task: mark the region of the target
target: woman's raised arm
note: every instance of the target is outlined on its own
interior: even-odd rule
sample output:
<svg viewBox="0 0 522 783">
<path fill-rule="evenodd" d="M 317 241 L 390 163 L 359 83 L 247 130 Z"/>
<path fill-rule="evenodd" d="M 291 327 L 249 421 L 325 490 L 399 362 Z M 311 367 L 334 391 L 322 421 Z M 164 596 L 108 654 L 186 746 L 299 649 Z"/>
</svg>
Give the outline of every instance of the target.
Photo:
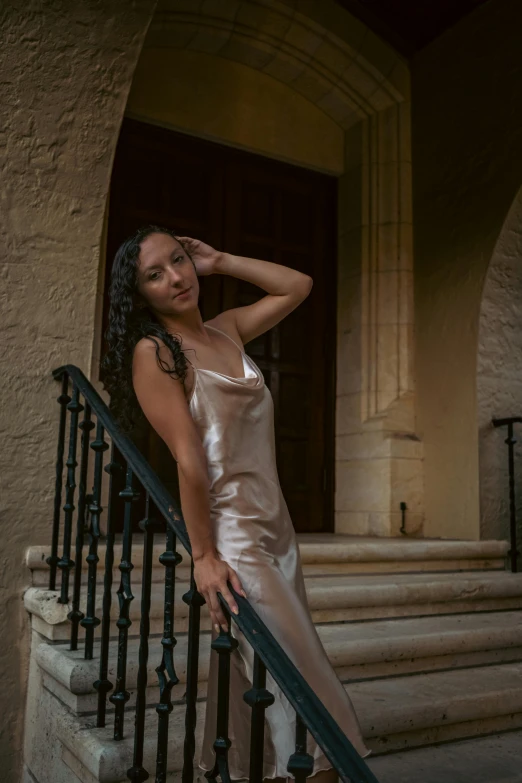
<svg viewBox="0 0 522 783">
<path fill-rule="evenodd" d="M 297 307 L 310 293 L 314 282 L 310 276 L 284 265 L 260 259 L 245 257 L 219 251 L 199 240 L 188 237 L 179 237 L 179 240 L 192 258 L 199 275 L 220 274 L 232 276 L 251 283 L 267 291 L 267 295 L 252 304 L 230 309 L 218 315 L 212 322 L 228 332 L 237 333 L 244 345 L 272 328 Z"/>
</svg>

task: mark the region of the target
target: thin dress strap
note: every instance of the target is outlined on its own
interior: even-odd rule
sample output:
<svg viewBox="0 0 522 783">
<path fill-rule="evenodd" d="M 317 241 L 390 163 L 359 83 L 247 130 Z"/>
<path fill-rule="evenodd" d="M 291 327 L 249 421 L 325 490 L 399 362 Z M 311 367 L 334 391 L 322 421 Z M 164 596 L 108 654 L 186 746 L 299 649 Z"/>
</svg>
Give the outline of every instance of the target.
<svg viewBox="0 0 522 783">
<path fill-rule="evenodd" d="M 239 349 L 242 354 L 244 354 L 244 352 L 242 348 L 237 344 L 233 338 L 232 338 L 225 332 L 217 328 L 205 323 L 204 326 L 205 326 L 219 332 L 225 336 Z"/>
</svg>

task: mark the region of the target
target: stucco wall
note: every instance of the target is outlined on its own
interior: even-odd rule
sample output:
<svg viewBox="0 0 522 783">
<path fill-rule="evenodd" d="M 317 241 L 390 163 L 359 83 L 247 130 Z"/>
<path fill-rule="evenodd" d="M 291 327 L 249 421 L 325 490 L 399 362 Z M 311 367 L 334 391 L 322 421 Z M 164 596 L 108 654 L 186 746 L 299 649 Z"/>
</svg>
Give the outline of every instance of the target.
<svg viewBox="0 0 522 783">
<path fill-rule="evenodd" d="M 1 163 L 0 252 L 2 257 L 1 380 L 2 384 L 0 473 L 2 484 L 1 506 L 2 570 L 0 585 L 0 701 L 2 705 L 0 763 L 2 782 L 11 783 L 20 780 L 20 753 L 29 637 L 21 598 L 29 578 L 22 559 L 27 545 L 50 542 L 56 442 L 57 388 L 49 376 L 52 369 L 66 362 L 74 362 L 88 372 L 90 366 L 100 235 L 115 143 L 135 63 L 155 4 L 153 0 L 108 0 L 103 3 L 12 3 L 0 13 L 1 44 L 0 53 L 3 158 Z"/>
<path fill-rule="evenodd" d="M 507 428 L 495 429 L 491 423 L 492 418 L 503 418 L 522 414 L 522 187 L 512 206 L 494 251 L 485 283 L 480 316 L 477 386 L 479 442 L 481 538 L 504 538 L 509 536 L 508 452 L 506 443 Z M 515 427 L 515 458 L 518 526 L 520 535 L 522 526 L 522 426 L 518 423 Z"/>
<path fill-rule="evenodd" d="M 4 439 L 0 466 L 2 485 L 2 573 L 0 603 L 0 698 L 3 708 L 0 720 L 2 779 L 9 783 L 19 780 L 21 735 L 29 637 L 21 597 L 29 581 L 22 557 L 29 544 L 49 544 L 52 520 L 58 389 L 49 376 L 52 369 L 66 362 L 76 364 L 89 374 L 97 344 L 101 296 L 100 249 L 114 150 L 135 67 L 155 8 L 155 0 L 110 0 L 106 2 L 64 4 L 56 0 L 42 6 L 30 0 L 4 12 L 0 26 L 2 32 L 0 105 L 6 108 L 0 136 L 4 145 L 0 219 L 4 280 L 2 316 L 2 404 L 0 425 Z M 189 32 L 201 52 L 221 44 L 229 57 L 264 70 L 283 85 L 288 83 L 310 103 L 324 129 L 332 122 L 343 130 L 402 101 L 409 88 L 409 71 L 399 57 L 358 22 L 347 23 L 348 15 L 332 0 L 303 0 L 298 9 L 311 17 L 300 21 L 291 1 L 273 4 L 277 11 L 266 10 L 260 19 L 259 5 L 229 1 L 195 3 L 198 12 L 205 7 L 212 18 L 200 31 L 198 19 L 180 27 L 178 20 L 192 10 L 190 2 L 162 2 L 176 13 L 158 26 L 167 38 Z M 243 32 L 245 24 L 259 30 L 261 38 L 273 33 L 276 14 L 285 15 L 284 41 L 274 33 L 270 47 Z M 337 141 L 329 151 L 316 151 L 311 165 L 328 169 L 339 150 Z M 301 139 L 295 150 L 304 164 L 307 153 L 302 152 Z M 234 31 L 229 28 L 234 17 L 239 20 Z M 314 58 L 301 56 L 313 50 Z M 301 102 L 296 94 L 293 108 Z"/>
<path fill-rule="evenodd" d="M 476 383 L 479 313 L 483 284 L 493 250 L 508 211 L 522 180 L 522 66 L 519 31 L 522 27 L 522 5 L 515 0 L 497 0 L 480 8 L 419 54 L 412 64 L 413 191 L 414 227 L 416 355 L 418 406 L 418 430 L 425 443 L 426 534 L 477 539 L 479 535 L 479 476 Z"/>
</svg>

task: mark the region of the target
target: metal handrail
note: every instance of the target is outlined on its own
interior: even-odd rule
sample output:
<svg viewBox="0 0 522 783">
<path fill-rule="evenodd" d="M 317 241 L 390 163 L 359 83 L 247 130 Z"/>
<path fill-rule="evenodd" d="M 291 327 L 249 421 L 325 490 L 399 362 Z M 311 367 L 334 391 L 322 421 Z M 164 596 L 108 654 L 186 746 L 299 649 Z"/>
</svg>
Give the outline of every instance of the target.
<svg viewBox="0 0 522 783">
<path fill-rule="evenodd" d="M 304 724 L 323 751 L 343 781 L 354 783 L 378 783 L 377 778 L 357 752 L 347 737 L 248 601 L 234 590 L 229 581 L 228 586 L 239 607 L 239 615 L 231 614 L 227 603 L 219 592 L 218 597 L 226 611 L 235 622 L 289 701 Z M 135 475 L 149 494 L 158 510 L 191 556 L 191 547 L 181 509 L 176 499 L 170 494 L 137 447 L 117 423 L 105 402 L 80 369 L 74 365 L 69 364 L 58 367 L 51 372 L 55 380 L 61 380 L 64 388 L 67 378 L 71 378 L 76 389 L 80 391 Z M 57 556 L 57 534 L 53 530 L 53 541 L 56 547 L 48 561 L 56 569 Z"/>
</svg>

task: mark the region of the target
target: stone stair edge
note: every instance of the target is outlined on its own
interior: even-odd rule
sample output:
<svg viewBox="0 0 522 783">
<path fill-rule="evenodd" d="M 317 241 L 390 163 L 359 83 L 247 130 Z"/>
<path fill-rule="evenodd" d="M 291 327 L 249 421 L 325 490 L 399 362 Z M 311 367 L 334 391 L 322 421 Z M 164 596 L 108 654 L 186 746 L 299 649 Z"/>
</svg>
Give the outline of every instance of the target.
<svg viewBox="0 0 522 783">
<path fill-rule="evenodd" d="M 422 717 L 423 712 L 440 708 L 442 712 L 441 724 L 454 724 L 496 716 L 522 712 L 522 662 L 515 662 L 457 669 L 451 669 L 412 674 L 400 674 L 395 677 L 382 680 L 369 680 L 346 685 L 357 710 L 366 721 L 369 717 L 368 711 L 375 710 L 375 714 L 371 716 L 373 732 L 370 736 L 386 733 L 397 733 L 407 731 L 413 718 L 417 721 L 417 730 L 435 725 L 432 718 L 427 714 Z M 386 699 L 388 715 L 383 715 L 383 696 L 389 696 L 392 689 L 398 697 L 403 694 L 404 698 Z M 369 708 L 365 716 L 362 701 L 363 694 L 368 700 Z M 397 723 L 392 729 L 385 724 L 393 716 Z M 456 687 L 456 681 L 465 686 L 459 692 Z M 375 697 L 376 693 L 381 697 L 376 704 Z M 471 683 L 468 688 L 464 685 L 466 680 Z"/>
<path fill-rule="evenodd" d="M 522 713 L 522 683 L 520 672 L 522 667 L 518 664 L 516 671 L 518 685 L 496 691 L 491 677 L 482 679 L 484 687 L 481 693 L 465 693 L 459 698 L 453 700 L 448 710 L 448 695 L 442 687 L 429 702 L 419 698 L 417 705 L 409 705 L 408 714 L 404 715 L 404 706 L 395 702 L 388 711 L 383 702 L 373 706 L 375 715 L 371 715 L 372 695 L 368 694 L 369 711 L 363 704 L 364 690 L 370 690 L 376 683 L 359 683 L 346 686 L 361 720 L 364 736 L 371 742 L 387 734 L 414 733 L 441 726 L 465 726 L 468 721 L 484 720 Z M 107 783 L 113 783 L 125 779 L 125 772 L 131 764 L 133 710 L 126 717 L 126 738 L 118 743 L 112 740 L 110 722 L 107 729 L 94 729 L 94 717 L 84 718 L 68 714 L 60 724 L 61 729 L 59 738 L 96 778 Z M 171 717 L 171 728 L 169 746 L 169 771 L 177 771 L 176 761 L 182 757 L 180 750 L 183 735 L 178 732 L 174 724 L 182 725 L 184 718 L 184 705 L 175 705 Z M 145 747 L 150 749 L 155 747 L 157 736 L 155 708 L 151 705 L 146 712 Z M 395 678 L 398 695 L 407 682 L 415 678 L 422 684 L 422 678 L 438 678 L 441 684 L 447 672 L 399 676 Z M 200 731 L 205 704 L 198 702 L 198 726 Z M 489 668 L 491 669 L 510 668 L 509 664 Z"/>
<path fill-rule="evenodd" d="M 499 731 L 486 736 L 475 736 L 407 749 L 390 754 L 382 753 L 368 759 L 368 764 L 381 783 L 420 783 L 437 783 L 451 771 L 452 783 L 477 783 L 495 779 L 507 783 L 516 783 L 520 778 L 520 770 L 522 766 L 522 730 L 518 728 Z"/>
<path fill-rule="evenodd" d="M 496 539 L 479 541 L 464 540 L 414 539 L 383 539 L 368 541 L 350 541 L 340 540 L 333 542 L 298 542 L 302 562 L 308 564 L 348 562 L 367 562 L 400 560 L 417 561 L 467 559 L 476 560 L 505 558 L 509 548 L 509 541 Z M 32 545 L 26 550 L 25 563 L 30 570 L 48 570 L 46 559 L 50 553 L 50 547 L 46 545 Z M 143 549 L 142 543 L 134 543 L 133 550 L 136 556 L 136 565 L 140 562 Z M 159 556 L 164 550 L 164 544 L 155 544 L 154 549 L 155 565 Z M 121 543 L 116 543 L 115 548 L 116 567 L 121 551 Z M 188 560 L 188 555 L 183 546 L 177 547 L 185 560 Z M 99 546 L 99 553 L 103 555 L 104 545 L 102 541 Z"/>
<path fill-rule="evenodd" d="M 311 610 L 386 606 L 410 604 L 421 605 L 427 603 L 467 600 L 471 603 L 493 598 L 522 597 L 522 574 L 512 574 L 508 572 L 475 573 L 471 576 L 468 572 L 413 575 L 406 574 L 394 575 L 384 574 L 377 580 L 364 576 L 309 577 L 307 581 L 308 602 Z M 37 587 L 28 587 L 24 595 L 24 604 L 27 611 L 36 615 L 50 625 L 66 622 L 71 605 L 58 603 L 59 592 Z M 152 583 L 152 594 L 151 617 L 155 617 L 162 613 L 164 590 L 162 583 Z M 188 608 L 181 600 L 181 596 L 188 588 L 188 584 L 180 581 L 176 585 L 176 604 L 182 616 L 188 614 Z M 139 605 L 141 589 L 139 584 L 133 586 L 134 599 L 131 605 L 131 612 Z M 101 591 L 97 590 L 97 602 L 101 601 Z M 86 597 L 83 591 L 82 600 Z"/>
<path fill-rule="evenodd" d="M 505 557 L 509 548 L 508 542 L 501 540 L 479 541 L 404 539 L 385 539 L 381 540 L 330 544 L 307 542 L 300 543 L 300 549 L 302 562 L 318 563 L 322 562 L 357 561 L 362 562 L 403 560 L 414 561 L 428 561 L 432 559 L 469 559 L 500 558 Z"/>
<path fill-rule="evenodd" d="M 515 624 L 520 612 L 508 611 L 488 614 L 488 625 L 484 629 L 482 617 L 465 616 L 464 627 L 459 628 L 454 615 L 437 618 L 437 629 L 429 630 L 433 618 L 402 618 L 374 622 L 350 623 L 350 628 L 356 626 L 357 632 L 350 638 L 346 638 L 346 623 L 333 623 L 317 628 L 321 640 L 334 667 L 376 664 L 413 658 L 420 659 L 446 655 L 472 653 L 480 651 L 522 647 L 522 624 Z M 98 675 L 100 641 L 96 639 L 93 660 L 86 661 L 81 650 L 72 652 L 63 644 L 40 643 L 35 653 L 37 662 L 49 675 L 75 695 L 83 695 L 95 692 L 92 684 Z M 176 669 L 180 681 L 184 681 L 187 633 L 178 633 L 175 654 Z M 133 638 L 127 643 L 131 662 L 127 676 L 129 688 L 135 688 L 139 638 Z M 160 637 L 149 638 L 149 675 L 152 676 L 157 662 L 154 656 L 155 643 L 160 649 Z M 203 631 L 204 640 L 201 656 L 207 655 L 210 642 L 210 631 Z M 113 641 L 110 662 L 113 667 L 116 647 Z M 372 637 L 371 630 L 377 630 L 381 634 Z M 206 667 L 200 658 L 200 667 L 206 673 Z M 398 633 L 401 627 L 406 627 L 406 633 Z M 200 683 L 207 678 L 200 673 Z"/>
</svg>

